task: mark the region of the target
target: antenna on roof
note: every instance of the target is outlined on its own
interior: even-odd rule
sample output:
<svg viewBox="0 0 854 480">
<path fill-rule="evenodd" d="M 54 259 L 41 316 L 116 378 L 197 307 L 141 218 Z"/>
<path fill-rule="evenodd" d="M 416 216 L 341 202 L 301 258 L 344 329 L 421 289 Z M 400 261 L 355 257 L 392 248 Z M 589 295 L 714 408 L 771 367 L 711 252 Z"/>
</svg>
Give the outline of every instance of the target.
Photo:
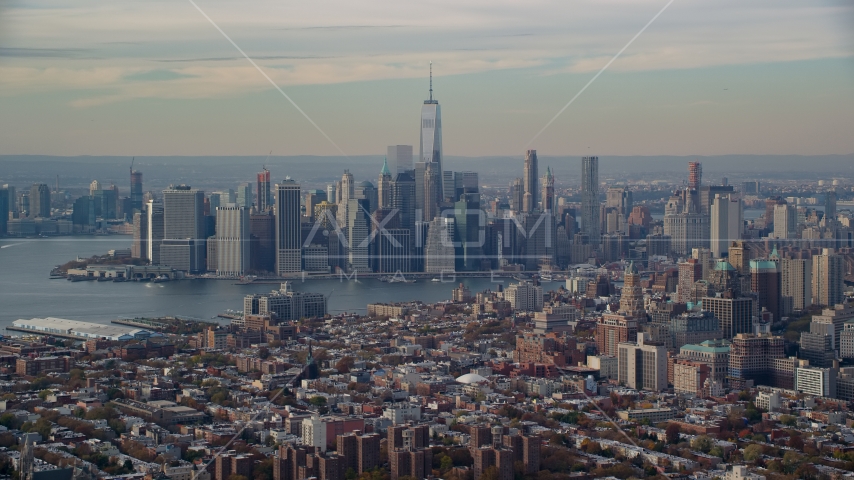
<svg viewBox="0 0 854 480">
<path fill-rule="evenodd" d="M 432 103 L 433 98 L 432 79 L 432 61 L 430 61 L 429 64 L 429 98 Z"/>
</svg>

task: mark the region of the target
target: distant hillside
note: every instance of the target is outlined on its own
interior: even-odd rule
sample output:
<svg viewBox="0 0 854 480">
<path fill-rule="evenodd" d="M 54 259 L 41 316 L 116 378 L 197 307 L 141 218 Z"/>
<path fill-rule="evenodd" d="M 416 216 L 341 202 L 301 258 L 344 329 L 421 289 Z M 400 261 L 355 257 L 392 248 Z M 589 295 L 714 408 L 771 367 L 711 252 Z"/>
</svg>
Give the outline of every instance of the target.
<svg viewBox="0 0 854 480">
<path fill-rule="evenodd" d="M 349 169 L 357 180 L 375 180 L 382 165 L 383 156 L 339 157 L 297 156 L 267 158 L 263 156 L 195 157 L 178 156 L 136 157 L 134 168 L 143 171 L 145 188 L 157 190 L 171 184 L 187 183 L 208 190 L 236 186 L 239 182 L 254 181 L 255 175 L 265 163 L 276 180 L 289 176 L 302 183 L 308 188 L 318 188 L 339 178 L 344 169 Z M 687 161 L 698 160 L 703 162 L 704 180 L 717 182 L 724 175 L 733 183 L 752 178 L 804 179 L 808 180 L 838 178 L 854 179 L 854 155 L 803 156 L 737 155 L 709 157 L 689 156 L 600 156 L 600 176 L 603 180 L 628 181 L 661 179 L 677 182 L 687 177 Z M 6 155 L 0 157 L 0 183 L 10 183 L 20 188 L 35 182 L 54 184 L 58 174 L 61 188 L 85 188 L 94 178 L 105 184 L 114 183 L 126 194 L 131 157 L 105 156 L 80 156 L 74 157 Z M 522 175 L 522 155 L 514 157 L 445 157 L 445 168 L 453 170 L 477 170 L 483 184 L 503 184 Z M 577 184 L 580 173 L 580 156 L 549 157 L 540 156 L 540 170 L 544 174 L 546 166 L 551 166 L 559 185 Z"/>
</svg>

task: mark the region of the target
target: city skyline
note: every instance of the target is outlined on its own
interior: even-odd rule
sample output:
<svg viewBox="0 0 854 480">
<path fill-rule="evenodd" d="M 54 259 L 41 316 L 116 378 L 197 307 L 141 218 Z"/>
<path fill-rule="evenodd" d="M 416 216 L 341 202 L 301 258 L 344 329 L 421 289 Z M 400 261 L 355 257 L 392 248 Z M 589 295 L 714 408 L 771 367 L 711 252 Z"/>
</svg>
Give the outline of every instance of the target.
<svg viewBox="0 0 854 480">
<path fill-rule="evenodd" d="M 348 156 L 376 153 L 393 144 L 418 145 L 412 108 L 428 94 L 428 62 L 434 62 L 434 92 L 445 106 L 444 150 L 451 155 L 503 155 L 524 151 L 527 141 L 666 3 L 652 2 L 621 4 L 617 10 L 586 3 L 564 10 L 546 2 L 534 8 L 503 4 L 487 15 L 481 4 L 463 8 L 439 2 L 429 7 L 458 15 L 441 27 L 410 14 L 427 7 L 375 6 L 359 13 L 343 6 L 334 14 L 323 14 L 307 6 L 299 7 L 299 18 L 281 14 L 281 5 L 257 4 L 236 16 L 221 4 L 198 4 L 260 66 Z M 0 133 L 1 154 L 63 154 L 218 155 L 272 150 L 280 155 L 341 154 L 291 105 L 190 5 L 162 5 L 175 16 L 163 28 L 162 38 L 151 39 L 149 5 L 135 4 L 105 8 L 93 2 L 60 10 L 78 21 L 55 25 L 56 6 L 10 8 L 10 16 L 20 21 L 5 31 L 9 46 L 0 51 L 3 88 L 1 120 L 12 127 Z M 584 154 L 588 147 L 598 155 L 655 154 L 851 154 L 854 143 L 845 132 L 854 111 L 851 53 L 854 41 L 843 20 L 854 17 L 852 7 L 829 2 L 805 7 L 796 4 L 718 5 L 714 11 L 690 2 L 674 2 L 531 146 L 543 155 Z M 50 34 L 33 35 L 51 25 Z M 140 20 L 124 24 L 131 13 Z M 35 141 L 43 133 L 49 140 Z"/>
</svg>

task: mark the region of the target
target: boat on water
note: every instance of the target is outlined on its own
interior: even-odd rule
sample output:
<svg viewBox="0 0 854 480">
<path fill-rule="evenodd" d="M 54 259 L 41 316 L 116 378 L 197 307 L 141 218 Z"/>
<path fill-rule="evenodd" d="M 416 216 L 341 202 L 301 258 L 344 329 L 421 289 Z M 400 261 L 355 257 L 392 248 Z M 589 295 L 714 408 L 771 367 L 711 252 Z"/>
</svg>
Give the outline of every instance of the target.
<svg viewBox="0 0 854 480">
<path fill-rule="evenodd" d="M 416 283 L 416 279 L 408 279 L 396 277 L 392 277 L 392 278 L 387 280 L 388 283 Z"/>
<path fill-rule="evenodd" d="M 111 280 L 115 283 L 118 283 L 125 282 L 128 280 L 124 277 L 115 277 Z"/>
<path fill-rule="evenodd" d="M 440 283 L 441 281 L 441 279 L 437 278 L 433 278 L 431 281 L 431 282 Z"/>
<path fill-rule="evenodd" d="M 165 275 L 160 275 L 162 276 L 157 277 L 152 281 L 155 283 L 162 283 L 170 281 L 170 279 L 169 277 Z"/>
</svg>

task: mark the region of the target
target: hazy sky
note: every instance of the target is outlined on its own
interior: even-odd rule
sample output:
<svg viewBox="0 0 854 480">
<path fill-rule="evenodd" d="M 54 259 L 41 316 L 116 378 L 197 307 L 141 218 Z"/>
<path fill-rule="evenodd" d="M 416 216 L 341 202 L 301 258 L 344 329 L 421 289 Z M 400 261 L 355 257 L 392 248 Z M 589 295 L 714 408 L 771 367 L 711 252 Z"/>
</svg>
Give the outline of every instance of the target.
<svg viewBox="0 0 854 480">
<path fill-rule="evenodd" d="M 451 155 L 521 155 L 530 139 L 666 4 L 668 0 L 567 0 L 273 1 L 194 0 L 348 155 L 382 153 L 388 144 L 418 144 L 419 107 L 427 95 L 428 62 L 433 60 L 435 96 L 442 104 L 445 154 Z M 337 150 L 186 0 L 36 1 L 0 1 L 0 154 L 183 155 L 338 154 Z M 602 155 L 827 154 L 854 153 L 854 5 L 851 1 L 788 0 L 676 0 L 531 146 L 546 155 L 597 153 Z"/>
</svg>

